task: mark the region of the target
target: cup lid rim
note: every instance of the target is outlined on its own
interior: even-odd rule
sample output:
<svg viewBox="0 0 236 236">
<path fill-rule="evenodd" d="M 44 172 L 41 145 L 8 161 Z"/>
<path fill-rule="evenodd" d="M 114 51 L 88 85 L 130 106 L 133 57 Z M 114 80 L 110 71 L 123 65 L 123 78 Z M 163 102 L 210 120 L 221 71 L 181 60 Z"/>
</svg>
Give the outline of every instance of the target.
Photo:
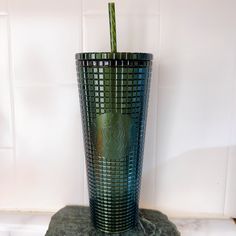
<svg viewBox="0 0 236 236">
<path fill-rule="evenodd" d="M 117 53 L 109 52 L 85 52 L 81 53 L 76 53 L 76 60 L 108 60 L 106 59 L 113 60 L 152 60 L 153 58 L 153 54 L 149 53 L 133 52 L 115 52 Z"/>
</svg>

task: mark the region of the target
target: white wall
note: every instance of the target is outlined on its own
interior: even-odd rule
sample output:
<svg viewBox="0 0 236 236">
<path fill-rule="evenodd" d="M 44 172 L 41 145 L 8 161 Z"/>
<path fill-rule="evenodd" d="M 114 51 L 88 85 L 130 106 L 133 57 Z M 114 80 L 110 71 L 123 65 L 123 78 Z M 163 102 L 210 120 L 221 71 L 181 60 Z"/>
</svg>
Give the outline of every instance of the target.
<svg viewBox="0 0 236 236">
<path fill-rule="evenodd" d="M 141 199 L 141 206 L 149 208 L 159 209 L 173 216 L 187 215 L 216 217 L 236 216 L 236 186 L 233 182 L 236 177 L 236 46 L 236 17 L 234 13 L 236 2 L 232 0 L 217 1 L 209 0 L 147 0 L 116 0 L 118 47 L 119 51 L 134 51 L 151 52 L 155 55 L 149 110 Z M 0 190 L 0 209 L 47 210 L 56 210 L 67 204 L 88 204 L 79 102 L 77 90 L 74 53 L 84 51 L 109 51 L 109 42 L 107 0 L 7 0 L 0 0 Z"/>
<path fill-rule="evenodd" d="M 222 1 L 204 0 L 162 0 L 161 5 L 161 32 L 160 73 L 158 91 L 158 110 L 157 173 L 156 177 L 157 197 L 157 204 L 164 210 L 177 213 L 192 214 L 236 215 L 236 189 L 233 181 L 236 177 L 236 155 L 235 151 L 236 139 L 235 127 L 236 123 L 236 35 L 235 27 L 236 23 L 236 1 L 226 0 Z"/>
</svg>

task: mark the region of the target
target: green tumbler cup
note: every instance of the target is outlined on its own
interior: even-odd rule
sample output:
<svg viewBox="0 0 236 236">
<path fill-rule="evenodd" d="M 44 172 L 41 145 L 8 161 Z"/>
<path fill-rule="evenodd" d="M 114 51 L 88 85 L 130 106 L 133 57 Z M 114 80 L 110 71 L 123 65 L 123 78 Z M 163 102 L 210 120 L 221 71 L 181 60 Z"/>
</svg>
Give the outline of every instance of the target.
<svg viewBox="0 0 236 236">
<path fill-rule="evenodd" d="M 126 231 L 134 227 L 138 221 L 138 207 L 140 187 L 146 121 L 152 64 L 152 54 L 144 53 L 111 53 L 80 53 L 76 54 L 76 61 L 83 127 L 84 142 L 85 148 L 91 215 L 92 221 L 96 229 L 106 233 L 117 233 Z"/>
</svg>

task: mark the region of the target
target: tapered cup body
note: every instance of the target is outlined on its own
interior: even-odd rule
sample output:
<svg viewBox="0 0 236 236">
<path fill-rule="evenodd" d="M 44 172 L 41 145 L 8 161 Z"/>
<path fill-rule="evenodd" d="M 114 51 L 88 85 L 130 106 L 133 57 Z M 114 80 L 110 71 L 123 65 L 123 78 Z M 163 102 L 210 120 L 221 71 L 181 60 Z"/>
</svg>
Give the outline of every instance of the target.
<svg viewBox="0 0 236 236">
<path fill-rule="evenodd" d="M 138 216 L 138 207 L 142 166 L 146 122 L 152 63 L 152 55 L 144 53 L 77 53 L 76 60 L 83 128 L 85 150 L 91 214 L 92 220 L 95 227 L 101 231 L 109 233 L 114 233 L 126 231 L 132 228 L 137 224 Z"/>
</svg>

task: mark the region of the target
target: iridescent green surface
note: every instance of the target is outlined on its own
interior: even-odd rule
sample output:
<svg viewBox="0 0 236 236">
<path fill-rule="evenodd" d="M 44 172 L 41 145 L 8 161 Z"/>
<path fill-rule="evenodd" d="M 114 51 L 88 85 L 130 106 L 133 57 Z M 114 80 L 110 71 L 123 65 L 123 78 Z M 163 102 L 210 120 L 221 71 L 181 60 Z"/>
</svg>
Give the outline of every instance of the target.
<svg viewBox="0 0 236 236">
<path fill-rule="evenodd" d="M 120 232 L 128 230 L 137 224 L 138 214 L 138 206 L 141 175 L 146 119 L 151 71 L 152 55 L 143 53 L 82 53 L 76 55 L 77 70 L 82 114 L 87 169 L 89 186 L 89 192 L 92 221 L 96 228 L 104 232 Z"/>
</svg>

